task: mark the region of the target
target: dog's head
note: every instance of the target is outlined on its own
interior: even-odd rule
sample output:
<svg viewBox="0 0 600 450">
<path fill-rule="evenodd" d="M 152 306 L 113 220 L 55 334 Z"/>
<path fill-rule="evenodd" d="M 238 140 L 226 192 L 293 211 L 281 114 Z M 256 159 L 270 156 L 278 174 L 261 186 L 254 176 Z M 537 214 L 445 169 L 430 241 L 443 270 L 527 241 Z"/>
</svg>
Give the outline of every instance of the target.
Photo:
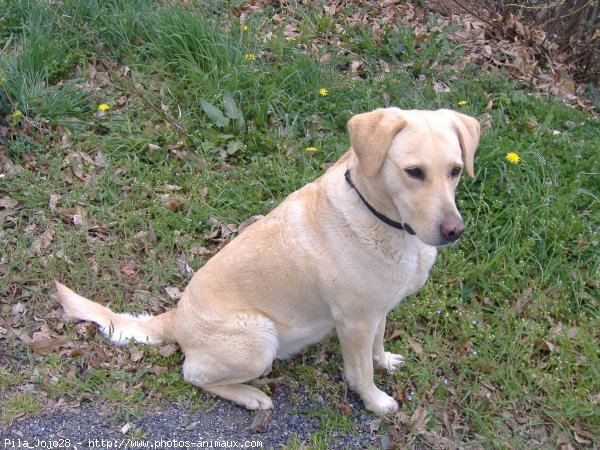
<svg viewBox="0 0 600 450">
<path fill-rule="evenodd" d="M 472 177 L 474 173 L 473 161 L 480 134 L 480 127 L 477 120 L 469 116 L 449 110 L 425 111 L 386 108 L 353 116 L 348 123 L 351 144 L 358 161 L 356 171 L 359 178 L 357 185 L 366 191 L 363 195 L 392 219 L 407 225 L 424 243 L 434 246 L 441 246 L 453 243 L 462 235 L 465 226 L 455 203 L 455 190 L 463 170 Z"/>
</svg>

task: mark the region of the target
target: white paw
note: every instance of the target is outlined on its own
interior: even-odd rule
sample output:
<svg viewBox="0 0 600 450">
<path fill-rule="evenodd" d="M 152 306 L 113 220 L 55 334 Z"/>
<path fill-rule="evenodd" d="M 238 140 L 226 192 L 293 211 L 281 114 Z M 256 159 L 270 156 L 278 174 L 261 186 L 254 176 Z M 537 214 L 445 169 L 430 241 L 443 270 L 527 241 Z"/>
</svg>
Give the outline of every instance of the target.
<svg viewBox="0 0 600 450">
<path fill-rule="evenodd" d="M 377 368 L 383 369 L 391 373 L 395 371 L 404 365 L 404 357 L 399 354 L 395 354 L 388 352 L 384 352 L 383 356 L 374 361 Z"/>
<path fill-rule="evenodd" d="M 382 391 L 377 390 L 368 396 L 368 398 L 363 397 L 363 401 L 367 409 L 379 415 L 386 415 L 394 413 L 398 411 L 398 404 L 393 398 Z"/>
<path fill-rule="evenodd" d="M 248 409 L 253 410 L 260 410 L 273 409 L 274 406 L 272 400 L 264 393 L 257 389 L 249 393 L 242 399 L 240 399 L 240 404 Z"/>
</svg>

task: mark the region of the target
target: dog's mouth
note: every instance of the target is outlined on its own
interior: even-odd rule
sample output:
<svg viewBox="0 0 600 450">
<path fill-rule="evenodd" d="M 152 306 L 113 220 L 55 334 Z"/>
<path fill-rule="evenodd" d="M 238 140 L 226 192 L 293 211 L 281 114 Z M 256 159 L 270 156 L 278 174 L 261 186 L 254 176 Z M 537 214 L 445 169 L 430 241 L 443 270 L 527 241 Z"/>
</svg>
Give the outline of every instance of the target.
<svg viewBox="0 0 600 450">
<path fill-rule="evenodd" d="M 449 247 L 454 246 L 458 244 L 465 230 L 465 229 L 463 224 L 460 233 L 453 234 L 447 235 L 441 233 L 439 238 L 437 247 Z"/>
<path fill-rule="evenodd" d="M 460 238 L 457 239 L 448 241 L 444 240 L 438 243 L 438 244 L 434 246 L 438 248 L 452 247 L 458 245 Z"/>
</svg>

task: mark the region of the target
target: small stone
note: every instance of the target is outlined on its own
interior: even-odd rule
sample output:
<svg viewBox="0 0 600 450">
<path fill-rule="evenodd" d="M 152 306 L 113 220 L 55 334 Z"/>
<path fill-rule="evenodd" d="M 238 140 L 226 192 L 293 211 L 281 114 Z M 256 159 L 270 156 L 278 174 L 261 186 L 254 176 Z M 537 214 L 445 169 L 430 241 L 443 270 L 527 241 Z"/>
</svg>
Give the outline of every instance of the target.
<svg viewBox="0 0 600 450">
<path fill-rule="evenodd" d="M 384 450 L 388 450 L 393 448 L 393 446 L 391 440 L 388 436 L 382 436 L 380 443 L 381 445 L 381 449 Z"/>
</svg>

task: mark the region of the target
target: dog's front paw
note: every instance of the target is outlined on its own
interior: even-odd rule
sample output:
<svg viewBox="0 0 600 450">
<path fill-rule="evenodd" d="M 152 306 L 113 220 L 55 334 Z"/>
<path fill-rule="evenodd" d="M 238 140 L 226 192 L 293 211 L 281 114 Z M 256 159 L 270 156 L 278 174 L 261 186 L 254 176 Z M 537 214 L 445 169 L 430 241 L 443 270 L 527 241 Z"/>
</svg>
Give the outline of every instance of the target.
<svg viewBox="0 0 600 450">
<path fill-rule="evenodd" d="M 367 409 L 379 415 L 386 415 L 394 413 L 399 410 L 398 403 L 391 397 L 382 391 L 378 390 L 363 400 L 366 408 Z"/>
<path fill-rule="evenodd" d="M 395 354 L 388 352 L 384 352 L 382 356 L 374 360 L 374 364 L 376 368 L 385 370 L 390 373 L 395 371 L 404 365 L 404 357 L 399 354 Z"/>
</svg>

